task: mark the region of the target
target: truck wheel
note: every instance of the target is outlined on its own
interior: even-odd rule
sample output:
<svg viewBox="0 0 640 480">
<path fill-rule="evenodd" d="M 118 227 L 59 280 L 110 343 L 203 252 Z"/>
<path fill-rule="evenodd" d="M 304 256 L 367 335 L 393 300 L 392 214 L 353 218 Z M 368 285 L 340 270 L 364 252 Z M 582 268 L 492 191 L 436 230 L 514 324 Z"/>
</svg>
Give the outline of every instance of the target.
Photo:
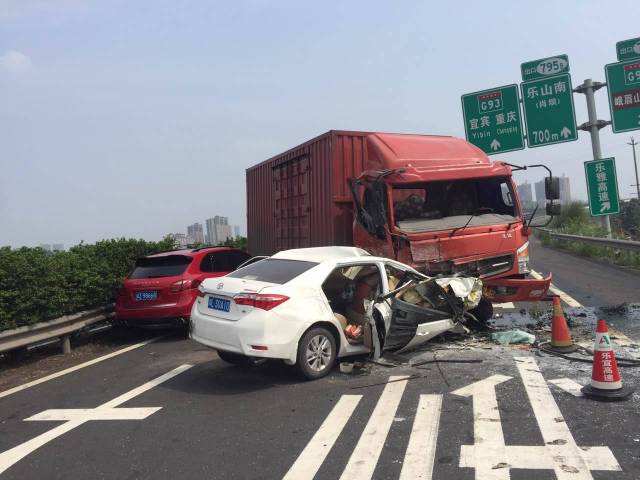
<svg viewBox="0 0 640 480">
<path fill-rule="evenodd" d="M 469 312 L 482 324 L 487 325 L 488 321 L 492 319 L 493 315 L 493 305 L 490 301 L 485 298 L 481 298 L 479 305 Z"/>
<path fill-rule="evenodd" d="M 247 356 L 231 352 L 219 350 L 217 352 L 220 359 L 230 364 L 237 365 L 244 365 L 248 363 L 249 359 Z"/>
<path fill-rule="evenodd" d="M 300 371 L 306 378 L 312 380 L 321 378 L 328 374 L 334 366 L 337 352 L 335 339 L 332 333 L 327 329 L 323 327 L 314 327 L 309 330 L 303 335 L 298 344 L 297 359 L 297 364 Z"/>
</svg>

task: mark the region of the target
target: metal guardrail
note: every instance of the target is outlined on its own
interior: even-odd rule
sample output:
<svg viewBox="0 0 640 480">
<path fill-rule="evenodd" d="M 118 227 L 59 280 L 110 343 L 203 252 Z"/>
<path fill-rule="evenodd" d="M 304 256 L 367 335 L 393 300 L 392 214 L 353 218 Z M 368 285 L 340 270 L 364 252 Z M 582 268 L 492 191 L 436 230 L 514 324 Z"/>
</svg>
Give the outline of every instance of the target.
<svg viewBox="0 0 640 480">
<path fill-rule="evenodd" d="M 54 338 L 60 337 L 63 354 L 71 352 L 70 343 L 70 334 L 95 323 L 113 318 L 114 314 L 114 304 L 91 310 L 83 311 L 75 314 L 63 316 L 56 319 L 0 332 L 0 352 L 5 352 L 10 350 L 35 344 Z"/>
<path fill-rule="evenodd" d="M 595 245 L 605 247 L 636 251 L 640 251 L 640 241 L 625 240 L 576 235 L 559 233 L 548 229 L 540 228 L 540 230 L 550 235 L 551 238 Z"/>
</svg>

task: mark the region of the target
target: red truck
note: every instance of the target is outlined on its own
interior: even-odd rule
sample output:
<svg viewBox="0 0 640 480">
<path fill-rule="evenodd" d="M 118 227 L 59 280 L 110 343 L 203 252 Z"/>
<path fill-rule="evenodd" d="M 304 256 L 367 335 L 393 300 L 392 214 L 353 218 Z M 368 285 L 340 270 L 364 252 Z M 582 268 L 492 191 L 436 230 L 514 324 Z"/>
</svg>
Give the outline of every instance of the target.
<svg viewBox="0 0 640 480">
<path fill-rule="evenodd" d="M 491 302 L 534 301 L 545 297 L 551 281 L 551 275 L 542 279 L 528 278 L 530 224 L 524 216 L 512 177 L 512 170 L 523 168 L 492 160 L 478 148 L 462 139 L 446 136 L 383 133 L 332 130 L 246 170 L 248 225 L 248 250 L 253 255 L 269 255 L 284 249 L 334 245 L 359 246 L 374 255 L 396 259 L 430 275 L 458 272 L 481 277 L 484 284 L 484 301 L 476 313 L 487 319 L 491 314 Z M 554 187 L 548 187 L 551 204 L 547 211 L 553 211 Z M 550 175 L 548 185 L 555 185 Z"/>
</svg>

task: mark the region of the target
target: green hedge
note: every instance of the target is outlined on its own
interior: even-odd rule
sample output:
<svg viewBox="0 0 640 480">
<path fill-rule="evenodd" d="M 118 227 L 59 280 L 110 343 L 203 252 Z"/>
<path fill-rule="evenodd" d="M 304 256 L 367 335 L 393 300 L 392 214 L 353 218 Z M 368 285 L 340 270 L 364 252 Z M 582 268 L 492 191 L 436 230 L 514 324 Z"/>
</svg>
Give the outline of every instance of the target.
<svg viewBox="0 0 640 480">
<path fill-rule="evenodd" d="M 8 247 L 0 247 L 0 331 L 31 324 L 113 302 L 123 279 L 132 268 L 137 258 L 154 252 L 172 249 L 174 241 L 168 238 L 158 242 L 122 238 L 101 241 L 94 244 L 82 244 L 72 247 L 69 251 L 50 253 L 40 248 L 26 248 L 12 249 Z"/>
</svg>

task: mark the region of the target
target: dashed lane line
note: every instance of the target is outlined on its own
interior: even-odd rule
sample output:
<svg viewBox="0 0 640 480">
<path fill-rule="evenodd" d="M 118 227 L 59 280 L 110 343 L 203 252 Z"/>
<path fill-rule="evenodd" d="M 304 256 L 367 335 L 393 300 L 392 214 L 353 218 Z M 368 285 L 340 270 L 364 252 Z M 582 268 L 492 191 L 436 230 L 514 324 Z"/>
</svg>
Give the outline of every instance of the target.
<svg viewBox="0 0 640 480">
<path fill-rule="evenodd" d="M 576 308 L 583 306 L 576 300 L 563 291 L 553 284 L 550 285 L 549 291 L 555 295 L 559 296 L 561 300 L 569 306 Z M 541 279 L 544 277 L 536 271 L 532 270 L 530 271 L 531 276 L 537 279 Z"/>
<path fill-rule="evenodd" d="M 168 335 L 162 335 L 146 341 L 135 344 L 105 355 L 66 369 L 18 386 L 11 388 L 0 393 L 0 398 L 2 398 L 18 392 L 40 384 L 76 371 L 128 352 L 149 344 L 167 336 Z"/>
<path fill-rule="evenodd" d="M 582 386 L 576 382 L 568 378 L 559 378 L 550 380 L 547 382 L 558 388 L 576 397 L 582 397 L 584 396 L 581 390 Z"/>
</svg>

